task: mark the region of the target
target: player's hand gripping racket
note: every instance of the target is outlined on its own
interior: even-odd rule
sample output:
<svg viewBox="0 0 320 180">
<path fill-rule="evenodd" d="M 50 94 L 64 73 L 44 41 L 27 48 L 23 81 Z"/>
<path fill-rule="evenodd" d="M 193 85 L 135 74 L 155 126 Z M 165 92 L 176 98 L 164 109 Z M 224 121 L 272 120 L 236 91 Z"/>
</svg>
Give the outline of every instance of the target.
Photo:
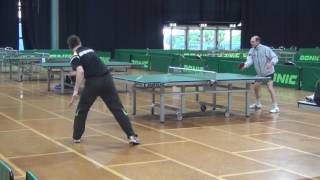
<svg viewBox="0 0 320 180">
<path fill-rule="evenodd" d="M 241 70 L 243 70 L 245 67 L 245 63 L 241 62 L 243 63 L 240 63 L 239 68 Z"/>
</svg>

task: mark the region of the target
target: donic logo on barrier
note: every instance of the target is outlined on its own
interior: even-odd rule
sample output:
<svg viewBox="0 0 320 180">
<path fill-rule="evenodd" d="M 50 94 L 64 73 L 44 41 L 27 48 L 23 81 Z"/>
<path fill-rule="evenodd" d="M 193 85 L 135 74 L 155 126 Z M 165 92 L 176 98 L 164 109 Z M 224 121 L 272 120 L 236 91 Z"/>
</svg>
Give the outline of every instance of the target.
<svg viewBox="0 0 320 180">
<path fill-rule="evenodd" d="M 320 56 L 315 56 L 305 55 L 301 55 L 299 59 L 301 61 L 320 61 Z"/>
<path fill-rule="evenodd" d="M 273 81 L 280 84 L 291 85 L 296 85 L 298 80 L 298 76 L 293 74 L 289 74 L 275 73 Z"/>
</svg>

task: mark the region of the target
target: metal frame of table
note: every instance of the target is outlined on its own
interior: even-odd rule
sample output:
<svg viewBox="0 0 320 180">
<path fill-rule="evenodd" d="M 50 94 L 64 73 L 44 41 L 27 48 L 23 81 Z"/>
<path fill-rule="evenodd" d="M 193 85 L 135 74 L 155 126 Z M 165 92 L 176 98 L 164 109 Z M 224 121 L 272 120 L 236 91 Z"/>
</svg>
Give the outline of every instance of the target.
<svg viewBox="0 0 320 180">
<path fill-rule="evenodd" d="M 153 115 L 155 111 L 155 107 L 160 107 L 160 121 L 161 123 L 165 122 L 166 109 L 176 110 L 177 119 L 182 121 L 183 114 L 185 114 L 184 100 L 184 96 L 189 95 L 196 95 L 196 100 L 200 105 L 200 109 L 205 112 L 206 106 L 211 106 L 215 110 L 217 106 L 216 101 L 216 93 L 226 93 L 228 98 L 227 103 L 225 114 L 226 118 L 230 116 L 232 107 L 232 93 L 245 93 L 245 115 L 248 116 L 250 115 L 249 110 L 249 99 L 250 85 L 257 80 L 266 80 L 270 78 L 258 77 L 252 77 L 246 76 L 246 79 L 237 79 L 211 80 L 183 82 L 167 81 L 169 82 L 149 82 L 145 83 L 140 81 L 130 80 L 126 79 L 131 75 L 128 76 L 114 76 L 115 81 L 126 84 L 130 87 L 129 92 L 131 93 L 132 105 L 132 114 L 136 116 L 137 98 L 137 92 L 141 92 L 148 93 L 152 94 L 152 98 L 151 113 Z M 165 96 L 172 96 L 174 95 L 180 96 L 180 107 L 165 105 Z M 199 102 L 199 94 L 212 94 L 212 103 L 204 102 Z M 181 92 L 176 92 L 166 91 L 167 88 L 177 87 L 181 88 Z M 156 94 L 160 96 L 160 102 L 156 104 L 155 98 Z M 246 86 L 241 88 L 234 86 L 243 84 Z M 226 74 L 230 75 L 230 73 L 219 73 L 222 74 Z M 154 76 L 153 74 L 148 76 Z"/>
</svg>

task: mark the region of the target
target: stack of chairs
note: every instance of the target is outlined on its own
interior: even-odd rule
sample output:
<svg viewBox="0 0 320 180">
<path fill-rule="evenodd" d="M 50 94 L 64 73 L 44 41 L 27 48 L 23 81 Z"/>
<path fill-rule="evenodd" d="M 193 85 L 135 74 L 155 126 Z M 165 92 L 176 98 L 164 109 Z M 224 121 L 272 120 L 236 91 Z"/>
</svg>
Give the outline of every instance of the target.
<svg viewBox="0 0 320 180">
<path fill-rule="evenodd" d="M 0 180 L 14 180 L 14 175 L 12 170 L 4 161 L 0 160 Z M 27 171 L 26 174 L 26 180 L 38 180 L 38 178 L 34 175 L 33 175 L 31 171 Z"/>
</svg>

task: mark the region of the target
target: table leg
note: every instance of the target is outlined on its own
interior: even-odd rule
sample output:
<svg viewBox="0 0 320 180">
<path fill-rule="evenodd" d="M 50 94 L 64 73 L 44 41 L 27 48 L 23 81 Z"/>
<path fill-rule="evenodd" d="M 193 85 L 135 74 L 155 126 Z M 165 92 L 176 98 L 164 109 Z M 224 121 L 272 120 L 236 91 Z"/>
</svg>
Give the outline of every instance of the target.
<svg viewBox="0 0 320 180">
<path fill-rule="evenodd" d="M 48 81 L 47 79 L 48 85 L 48 91 L 52 90 L 50 89 L 51 83 L 51 68 L 49 68 L 48 71 Z"/>
<path fill-rule="evenodd" d="M 18 67 L 17 72 L 18 70 L 17 74 L 18 78 L 17 76 L 17 81 L 20 82 L 22 81 L 22 63 L 20 62 L 18 63 Z"/>
<path fill-rule="evenodd" d="M 217 99 L 216 101 L 217 97 L 216 99 L 217 95 L 218 94 L 214 93 L 212 95 L 212 109 L 215 110 L 216 110 L 216 103 Z M 215 82 L 212 87 L 212 90 L 215 91 L 216 91 L 216 86 L 217 86 Z"/>
<path fill-rule="evenodd" d="M 154 115 L 155 111 L 155 89 L 153 86 L 152 91 L 152 105 L 151 114 Z"/>
<path fill-rule="evenodd" d="M 3 70 L 3 60 L 1 60 L 0 67 L 0 73 L 4 72 L 3 71 L 2 68 Z"/>
<path fill-rule="evenodd" d="M 199 102 L 199 94 L 196 94 L 196 98 L 195 96 L 196 102 Z M 199 86 L 196 86 L 195 88 L 196 92 L 199 92 Z"/>
<path fill-rule="evenodd" d="M 180 96 L 180 106 L 181 116 L 184 112 L 185 114 L 185 103 L 184 94 L 182 93 L 185 93 L 185 87 L 181 87 L 181 92 L 182 94 Z"/>
<path fill-rule="evenodd" d="M 135 115 L 136 115 L 136 89 L 134 85 L 132 87 L 132 102 L 131 100 L 132 104 L 132 114 Z"/>
<path fill-rule="evenodd" d="M 250 116 L 249 107 L 249 97 L 250 87 L 250 83 L 246 83 L 246 87 L 245 98 L 245 114 L 248 118 Z"/>
<path fill-rule="evenodd" d="M 11 71 L 13 71 L 12 66 L 12 62 L 13 61 L 9 60 L 9 76 L 10 80 L 12 80 L 12 76 L 13 72 Z"/>
<path fill-rule="evenodd" d="M 64 94 L 64 70 L 65 69 L 61 68 L 61 75 L 60 79 L 61 89 L 61 94 Z"/>
<path fill-rule="evenodd" d="M 225 115 L 227 116 L 225 117 L 229 117 L 231 113 L 232 105 L 232 93 L 230 92 L 232 89 L 232 85 L 230 82 L 228 85 L 228 101 L 227 110 Z"/>
<path fill-rule="evenodd" d="M 164 123 L 165 121 L 165 94 L 164 96 L 165 91 L 165 87 L 161 87 L 160 90 L 160 123 Z"/>
</svg>

